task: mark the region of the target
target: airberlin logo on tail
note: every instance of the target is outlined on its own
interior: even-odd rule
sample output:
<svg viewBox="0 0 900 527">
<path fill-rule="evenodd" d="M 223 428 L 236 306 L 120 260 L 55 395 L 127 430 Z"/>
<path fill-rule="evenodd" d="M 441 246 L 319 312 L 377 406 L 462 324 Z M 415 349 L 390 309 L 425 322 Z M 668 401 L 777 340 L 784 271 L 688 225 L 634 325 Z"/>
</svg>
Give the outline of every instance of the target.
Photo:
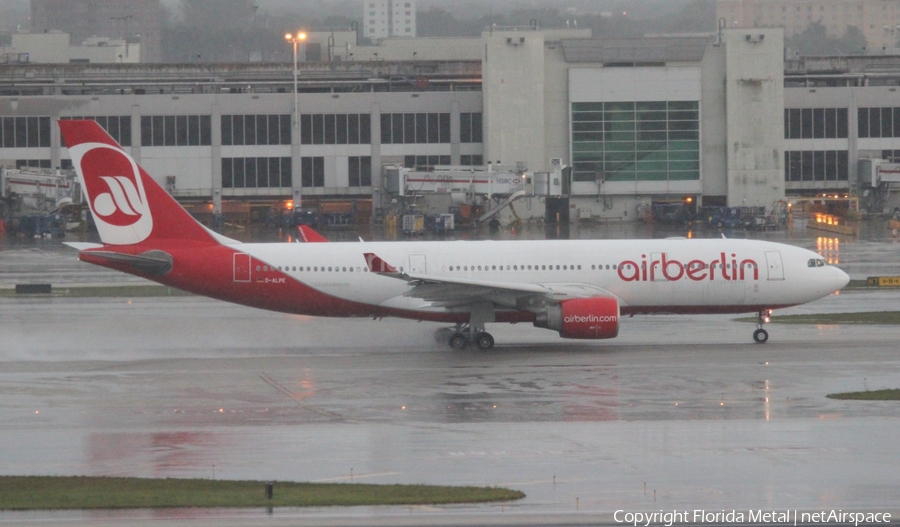
<svg viewBox="0 0 900 527">
<path fill-rule="evenodd" d="M 109 145 L 98 143 L 83 143 L 69 149 L 92 211 L 100 235 L 103 242 L 116 245 L 125 245 L 138 243 L 146 239 L 151 233 L 153 224 L 139 167 L 132 158 L 119 149 Z"/>
<path fill-rule="evenodd" d="M 137 222 L 141 217 L 144 204 L 134 183 L 125 176 L 99 176 L 106 184 L 110 192 L 98 194 L 92 203 L 94 212 L 108 222 L 120 226 L 129 225 Z"/>
<path fill-rule="evenodd" d="M 731 254 L 730 262 L 723 251 L 718 258 L 708 262 L 697 259 L 691 260 L 685 264 L 678 260 L 668 258 L 666 254 L 653 255 L 649 260 L 646 255 L 641 255 L 640 263 L 629 260 L 622 261 L 618 266 L 617 271 L 619 277 L 625 282 L 646 281 L 678 281 L 685 277 L 694 281 L 714 280 L 731 281 L 742 281 L 751 280 L 756 281 L 760 278 L 757 261 L 748 258 L 738 261 L 736 254 Z"/>
</svg>

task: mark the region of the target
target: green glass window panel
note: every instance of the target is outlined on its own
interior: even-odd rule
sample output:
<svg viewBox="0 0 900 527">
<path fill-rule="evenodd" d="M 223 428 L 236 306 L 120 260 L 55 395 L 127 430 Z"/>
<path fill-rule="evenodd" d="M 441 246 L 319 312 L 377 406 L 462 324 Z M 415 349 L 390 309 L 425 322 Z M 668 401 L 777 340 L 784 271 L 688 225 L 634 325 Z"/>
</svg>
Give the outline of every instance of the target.
<svg viewBox="0 0 900 527">
<path fill-rule="evenodd" d="M 699 141 L 699 131 L 669 131 L 669 140 L 692 140 Z"/>
<path fill-rule="evenodd" d="M 581 122 L 585 121 L 590 122 L 603 121 L 603 112 L 580 112 L 574 113 L 573 111 L 572 118 L 572 122 Z"/>
<path fill-rule="evenodd" d="M 664 131 L 639 131 L 636 138 L 640 141 L 665 141 L 668 134 Z"/>
<path fill-rule="evenodd" d="M 635 121 L 635 115 L 633 111 L 623 112 L 608 111 L 604 113 L 603 118 L 607 121 Z"/>
<path fill-rule="evenodd" d="M 573 181 L 578 182 L 596 182 L 596 172 L 577 172 L 573 171 L 572 175 Z"/>
<path fill-rule="evenodd" d="M 667 133 L 664 131 L 644 131 L 642 130 L 637 132 L 636 137 L 637 141 L 665 141 L 667 137 Z"/>
<path fill-rule="evenodd" d="M 672 121 L 688 121 L 692 120 L 695 121 L 699 120 L 699 111 L 668 111 L 668 119 Z"/>
<path fill-rule="evenodd" d="M 673 121 L 669 123 L 669 129 L 672 131 L 688 131 L 686 130 L 694 131 L 699 130 L 699 121 Z"/>
<path fill-rule="evenodd" d="M 579 153 L 602 152 L 603 150 L 603 145 L 599 143 L 593 142 L 573 142 L 572 147 L 573 153 Z"/>
<path fill-rule="evenodd" d="M 590 151 L 586 152 L 573 152 L 573 161 L 577 162 L 580 161 L 602 161 L 603 157 L 603 151 Z"/>
<path fill-rule="evenodd" d="M 619 122 L 608 122 L 603 123 L 604 131 L 609 132 L 624 132 L 633 133 L 635 129 L 635 124 L 633 121 Z"/>
<path fill-rule="evenodd" d="M 699 150 L 699 142 L 692 140 L 670 140 L 668 143 L 668 147 L 670 151 L 693 150 Z"/>
<path fill-rule="evenodd" d="M 605 174 L 605 180 L 608 182 L 620 182 L 635 181 L 635 175 L 633 171 L 607 171 Z"/>
<path fill-rule="evenodd" d="M 660 172 L 664 173 L 667 169 L 667 164 L 665 160 L 661 161 L 657 160 L 651 160 L 641 159 L 635 163 L 636 171 L 640 173 L 641 172 Z"/>
<path fill-rule="evenodd" d="M 611 112 L 633 112 L 635 108 L 635 102 L 605 102 L 604 105 L 604 111 Z"/>
<path fill-rule="evenodd" d="M 677 181 L 700 180 L 699 171 L 681 171 L 683 172 L 675 171 L 670 171 L 668 174 L 668 179 L 671 181 Z"/>
<path fill-rule="evenodd" d="M 669 110 L 699 110 L 699 101 L 669 101 L 667 105 Z"/>
<path fill-rule="evenodd" d="M 671 171 L 699 171 L 699 161 L 670 161 L 668 164 L 668 169 Z"/>
<path fill-rule="evenodd" d="M 628 142 L 608 142 L 604 143 L 604 150 L 607 152 L 634 152 L 635 148 L 635 143 L 632 141 Z"/>
<path fill-rule="evenodd" d="M 633 171 L 634 167 L 635 161 L 633 156 L 629 157 L 622 154 L 606 154 L 604 157 L 604 167 L 606 171 L 623 171 L 621 170 Z"/>
<path fill-rule="evenodd" d="M 610 143 L 615 142 L 634 142 L 635 138 L 635 133 L 632 131 L 610 131 L 604 133 L 604 137 L 605 141 Z"/>
<path fill-rule="evenodd" d="M 665 131 L 667 128 L 667 121 L 639 121 L 637 124 L 637 129 L 640 131 Z"/>
<path fill-rule="evenodd" d="M 667 162 L 666 153 L 665 151 L 659 151 L 657 152 L 637 152 L 636 157 L 639 161 L 654 162 L 658 162 L 663 163 L 663 165 Z"/>
<path fill-rule="evenodd" d="M 651 172 L 638 171 L 636 174 L 638 181 L 667 181 L 667 173 L 664 171 L 649 171 Z"/>
<path fill-rule="evenodd" d="M 665 111 L 667 106 L 665 101 L 644 101 L 640 102 L 636 102 L 635 105 L 637 112 L 646 111 L 653 111 L 660 110 Z"/>
<path fill-rule="evenodd" d="M 578 160 L 580 161 L 573 162 L 573 171 L 580 172 L 602 172 L 603 168 L 603 163 L 600 161 L 582 161 Z"/>
<path fill-rule="evenodd" d="M 663 140 L 664 141 L 640 141 L 636 142 L 636 151 L 641 152 L 665 152 L 667 143 Z"/>
<path fill-rule="evenodd" d="M 580 102 L 576 103 L 572 103 L 572 112 L 581 111 L 602 111 L 603 107 L 603 103 L 599 102 Z"/>
<path fill-rule="evenodd" d="M 573 132 L 572 136 L 572 140 L 578 142 L 603 142 L 603 132 Z"/>
<path fill-rule="evenodd" d="M 572 122 L 572 128 L 573 132 L 582 132 L 599 131 L 603 130 L 602 123 L 596 122 Z"/>
<path fill-rule="evenodd" d="M 647 111 L 643 112 L 639 111 L 636 114 L 636 119 L 640 121 L 664 121 L 667 119 L 667 115 L 665 111 Z"/>
<path fill-rule="evenodd" d="M 684 150 L 678 151 L 672 151 L 668 152 L 668 159 L 674 161 L 699 161 L 699 151 Z"/>
</svg>

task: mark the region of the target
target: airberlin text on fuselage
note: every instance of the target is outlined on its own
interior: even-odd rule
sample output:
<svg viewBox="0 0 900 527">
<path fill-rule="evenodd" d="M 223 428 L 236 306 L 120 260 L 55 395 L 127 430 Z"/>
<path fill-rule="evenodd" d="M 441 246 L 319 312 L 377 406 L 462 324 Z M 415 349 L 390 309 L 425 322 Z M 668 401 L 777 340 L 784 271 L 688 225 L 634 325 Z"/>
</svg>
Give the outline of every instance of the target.
<svg viewBox="0 0 900 527">
<path fill-rule="evenodd" d="M 722 251 L 719 258 L 708 262 L 696 259 L 686 263 L 673 259 L 668 259 L 666 254 L 662 253 L 660 258 L 647 260 L 647 255 L 641 255 L 640 263 L 629 260 L 622 261 L 618 266 L 618 276 L 625 282 L 641 281 L 654 281 L 661 280 L 676 281 L 686 277 L 695 281 L 711 280 L 742 281 L 750 280 L 757 281 L 759 277 L 758 263 L 754 260 L 747 258 L 738 262 L 735 254 L 731 254 L 731 261 L 727 259 L 726 254 Z M 752 269 L 752 273 L 746 273 Z"/>
</svg>

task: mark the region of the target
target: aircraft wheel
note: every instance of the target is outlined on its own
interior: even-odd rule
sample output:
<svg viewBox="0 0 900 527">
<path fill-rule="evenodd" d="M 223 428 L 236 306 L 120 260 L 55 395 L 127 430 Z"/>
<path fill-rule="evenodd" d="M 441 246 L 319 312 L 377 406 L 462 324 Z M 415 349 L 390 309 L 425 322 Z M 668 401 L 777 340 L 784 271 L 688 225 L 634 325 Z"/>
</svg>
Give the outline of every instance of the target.
<svg viewBox="0 0 900 527">
<path fill-rule="evenodd" d="M 768 332 L 763 329 L 758 329 L 753 333 L 753 337 L 756 342 L 761 344 L 766 342 L 768 339 Z"/>
<path fill-rule="evenodd" d="M 461 350 L 465 349 L 468 343 L 466 338 L 462 333 L 457 333 L 450 337 L 449 342 L 450 347 L 456 350 Z"/>
<path fill-rule="evenodd" d="M 482 332 L 477 335 L 475 340 L 477 345 L 479 349 L 484 350 L 491 349 L 494 345 L 494 339 L 488 332 Z"/>
</svg>

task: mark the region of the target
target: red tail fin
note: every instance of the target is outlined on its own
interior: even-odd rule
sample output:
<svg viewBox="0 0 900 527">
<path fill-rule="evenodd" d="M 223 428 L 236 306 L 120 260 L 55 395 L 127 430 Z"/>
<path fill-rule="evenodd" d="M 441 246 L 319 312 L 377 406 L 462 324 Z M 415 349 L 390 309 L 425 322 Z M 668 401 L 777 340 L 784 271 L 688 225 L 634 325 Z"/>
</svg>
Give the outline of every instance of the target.
<svg viewBox="0 0 900 527">
<path fill-rule="evenodd" d="M 304 242 L 309 243 L 320 243 L 329 242 L 329 240 L 321 235 L 316 231 L 307 225 L 298 225 L 298 232 Z"/>
<path fill-rule="evenodd" d="M 68 149 L 102 241 L 110 245 L 135 245 L 146 241 L 177 240 L 208 243 L 215 243 L 214 239 L 206 229 L 196 221 L 164 190 L 94 121 L 63 120 L 59 122 L 63 139 Z"/>
</svg>

